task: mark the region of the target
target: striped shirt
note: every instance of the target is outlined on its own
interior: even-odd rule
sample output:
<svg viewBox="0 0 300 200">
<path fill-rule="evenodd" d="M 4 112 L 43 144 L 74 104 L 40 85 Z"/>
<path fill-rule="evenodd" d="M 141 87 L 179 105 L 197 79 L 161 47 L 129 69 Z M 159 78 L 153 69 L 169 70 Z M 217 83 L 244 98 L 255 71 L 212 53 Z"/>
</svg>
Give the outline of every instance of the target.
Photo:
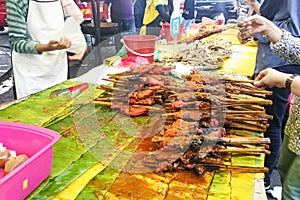
<svg viewBox="0 0 300 200">
<path fill-rule="evenodd" d="M 7 16 L 8 29 L 10 44 L 12 49 L 19 53 L 25 53 L 38 54 L 38 53 L 35 47 L 39 42 L 35 41 L 32 41 L 28 34 L 27 29 L 27 17 L 28 9 L 29 5 L 28 0 L 7 0 L 6 4 Z"/>
</svg>

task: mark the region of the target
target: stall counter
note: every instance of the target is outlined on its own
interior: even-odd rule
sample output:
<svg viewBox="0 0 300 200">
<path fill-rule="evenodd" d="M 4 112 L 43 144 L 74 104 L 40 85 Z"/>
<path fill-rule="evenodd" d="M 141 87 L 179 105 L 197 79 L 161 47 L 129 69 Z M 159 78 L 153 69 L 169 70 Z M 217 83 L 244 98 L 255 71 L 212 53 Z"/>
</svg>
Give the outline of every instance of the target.
<svg viewBox="0 0 300 200">
<path fill-rule="evenodd" d="M 97 107 L 88 102 L 102 92 L 96 89 L 98 83 L 103 83 L 100 77 L 104 77 L 109 73 L 120 70 L 105 66 L 98 66 L 92 71 L 74 80 L 70 80 L 41 92 L 33 95 L 24 101 L 18 102 L 0 111 L 0 121 L 15 121 L 45 127 L 61 133 L 61 139 L 54 147 L 53 169 L 49 176 L 27 199 L 113 199 L 207 199 L 211 200 L 218 199 L 230 200 L 237 199 L 263 199 L 267 199 L 264 190 L 262 173 L 246 173 L 222 171 L 204 173 L 204 176 L 197 176 L 191 173 L 169 173 L 161 175 L 152 173 L 127 173 L 122 170 L 131 155 L 141 143 L 135 136 L 136 132 L 136 124 L 141 127 L 149 120 L 142 117 L 132 120 L 126 119 L 114 112 L 108 112 L 107 107 Z M 51 91 L 79 84 L 82 82 L 90 82 L 90 87 L 75 99 L 63 98 L 48 98 Z M 244 156 L 232 155 L 231 163 L 241 163 L 251 166 L 263 166 L 263 156 Z M 244 48 L 236 46 L 236 55 L 250 52 L 248 57 L 251 62 L 247 62 L 249 69 L 240 71 L 242 75 L 250 76 L 253 69 L 255 47 Z M 240 57 L 232 56 L 221 70 L 234 72 L 244 66 Z M 103 128 L 104 135 L 99 134 L 99 127 Z M 107 138 L 113 146 L 106 144 Z M 104 155 L 104 157 L 97 157 L 97 155 Z M 92 139 L 87 137 L 92 135 Z"/>
</svg>

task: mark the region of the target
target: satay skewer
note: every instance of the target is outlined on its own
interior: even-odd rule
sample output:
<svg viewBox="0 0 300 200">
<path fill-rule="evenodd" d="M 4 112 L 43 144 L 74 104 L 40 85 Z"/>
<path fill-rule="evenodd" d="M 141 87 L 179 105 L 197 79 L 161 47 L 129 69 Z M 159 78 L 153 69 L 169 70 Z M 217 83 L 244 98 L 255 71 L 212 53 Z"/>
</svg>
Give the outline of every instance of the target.
<svg viewBox="0 0 300 200">
<path fill-rule="evenodd" d="M 100 89 L 113 91 L 117 91 L 128 92 L 128 90 L 118 88 L 104 85 L 100 85 L 95 88 Z"/>
<path fill-rule="evenodd" d="M 227 147 L 225 148 L 213 149 L 212 152 L 221 153 L 261 153 L 269 155 L 270 153 L 270 151 L 262 148 L 241 148 L 231 147 Z"/>
<path fill-rule="evenodd" d="M 145 108 L 151 110 L 160 110 L 162 109 L 154 106 L 138 105 L 123 105 L 126 106 L 138 107 Z M 113 104 L 112 102 L 102 101 L 94 100 L 92 101 L 91 102 L 91 103 L 99 105 L 108 106 L 112 106 Z"/>
<path fill-rule="evenodd" d="M 227 171 L 247 172 L 252 173 L 264 173 L 268 172 L 268 168 L 264 167 L 251 167 L 243 166 L 225 165 L 221 165 L 213 164 L 203 163 L 199 165 L 201 165 L 208 169 Z"/>
<path fill-rule="evenodd" d="M 110 101 L 117 100 L 124 101 L 129 100 L 129 98 L 127 99 L 121 99 L 117 97 L 112 97 L 112 96 L 110 97 L 98 97 L 94 99 L 97 101 Z M 162 97 L 158 95 L 154 96 L 150 96 L 147 98 L 161 99 Z"/>
<path fill-rule="evenodd" d="M 238 27 L 238 24 L 229 24 L 231 25 L 226 25 L 220 28 L 215 29 L 208 31 L 203 32 L 205 33 L 199 33 L 195 35 L 188 38 L 184 39 L 178 42 L 181 43 L 186 43 L 188 44 L 196 40 L 200 40 L 208 37 L 222 32 L 229 29 Z"/>
</svg>

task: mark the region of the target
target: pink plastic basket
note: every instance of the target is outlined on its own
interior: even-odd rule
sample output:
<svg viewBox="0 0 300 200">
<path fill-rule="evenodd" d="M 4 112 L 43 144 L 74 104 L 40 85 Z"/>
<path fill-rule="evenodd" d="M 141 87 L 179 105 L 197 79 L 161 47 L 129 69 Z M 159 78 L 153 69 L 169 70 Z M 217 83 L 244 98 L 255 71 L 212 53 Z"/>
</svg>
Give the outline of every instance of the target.
<svg viewBox="0 0 300 200">
<path fill-rule="evenodd" d="M 0 200 L 6 200 L 23 199 L 27 196 L 44 180 L 49 176 L 52 168 L 53 146 L 59 139 L 60 135 L 56 132 L 48 129 L 30 125 L 11 122 L 0 122 L 0 142 L 9 149 L 15 150 L 17 154 L 25 154 L 30 157 L 28 160 L 5 176 L 0 178 Z"/>
</svg>

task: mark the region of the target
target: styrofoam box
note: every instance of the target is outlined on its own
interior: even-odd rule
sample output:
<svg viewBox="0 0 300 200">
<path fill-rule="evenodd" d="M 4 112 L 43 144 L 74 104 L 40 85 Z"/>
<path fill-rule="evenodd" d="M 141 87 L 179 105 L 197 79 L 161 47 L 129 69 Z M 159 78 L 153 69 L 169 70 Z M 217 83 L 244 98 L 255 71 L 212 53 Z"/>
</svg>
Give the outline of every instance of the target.
<svg viewBox="0 0 300 200">
<path fill-rule="evenodd" d="M 40 184 L 49 176 L 52 168 L 53 149 L 53 145 L 59 140 L 60 136 L 57 132 L 36 126 L 12 122 L 0 122 L 0 142 L 8 149 L 15 150 L 18 155 L 25 154 L 30 158 L 11 172 L 2 177 L 0 175 L 0 200 L 15 200 L 23 199 L 27 196 Z"/>
</svg>

